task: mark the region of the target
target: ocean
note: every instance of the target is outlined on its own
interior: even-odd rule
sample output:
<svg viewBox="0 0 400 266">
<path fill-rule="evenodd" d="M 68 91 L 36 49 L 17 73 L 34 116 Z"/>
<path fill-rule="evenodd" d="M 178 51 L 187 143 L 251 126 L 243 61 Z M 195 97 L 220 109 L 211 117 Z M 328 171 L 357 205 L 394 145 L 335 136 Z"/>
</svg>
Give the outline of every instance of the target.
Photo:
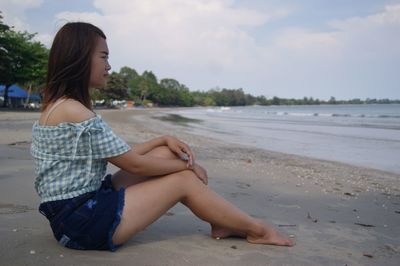
<svg viewBox="0 0 400 266">
<path fill-rule="evenodd" d="M 198 123 L 192 122 L 190 125 L 193 133 L 226 141 L 255 147 L 263 149 L 327 160 L 342 162 L 354 165 L 378 169 L 400 174 L 400 104 L 364 104 L 362 105 L 325 105 L 303 106 L 257 106 L 235 107 L 220 107 L 210 108 L 204 107 L 179 109 L 169 112 L 186 117 L 203 120 Z"/>
</svg>

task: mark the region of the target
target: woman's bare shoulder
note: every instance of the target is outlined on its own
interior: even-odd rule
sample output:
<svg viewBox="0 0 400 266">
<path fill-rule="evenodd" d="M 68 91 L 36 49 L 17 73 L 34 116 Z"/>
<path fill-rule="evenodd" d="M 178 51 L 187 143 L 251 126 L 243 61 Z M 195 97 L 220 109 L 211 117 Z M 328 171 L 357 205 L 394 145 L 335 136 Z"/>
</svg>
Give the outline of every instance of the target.
<svg viewBox="0 0 400 266">
<path fill-rule="evenodd" d="M 76 100 L 68 99 L 56 106 L 54 110 L 51 111 L 52 105 L 43 112 L 39 121 L 40 125 L 56 125 L 67 122 L 73 123 L 77 123 L 82 122 L 91 118 L 95 117 L 95 113 Z M 49 111 L 50 111 L 46 124 L 45 120 Z"/>
</svg>

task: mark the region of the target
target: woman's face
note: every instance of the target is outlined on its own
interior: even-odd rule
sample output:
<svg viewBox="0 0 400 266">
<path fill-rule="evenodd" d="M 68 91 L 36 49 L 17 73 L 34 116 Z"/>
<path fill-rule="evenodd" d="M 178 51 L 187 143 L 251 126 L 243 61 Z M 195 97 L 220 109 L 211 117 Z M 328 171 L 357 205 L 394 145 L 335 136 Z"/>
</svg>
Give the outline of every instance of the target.
<svg viewBox="0 0 400 266">
<path fill-rule="evenodd" d="M 98 88 L 105 87 L 109 76 L 108 72 L 111 68 L 108 62 L 108 55 L 109 53 L 107 45 L 106 40 L 100 37 L 99 37 L 92 57 L 91 66 L 90 82 L 89 84 L 90 88 Z"/>
</svg>

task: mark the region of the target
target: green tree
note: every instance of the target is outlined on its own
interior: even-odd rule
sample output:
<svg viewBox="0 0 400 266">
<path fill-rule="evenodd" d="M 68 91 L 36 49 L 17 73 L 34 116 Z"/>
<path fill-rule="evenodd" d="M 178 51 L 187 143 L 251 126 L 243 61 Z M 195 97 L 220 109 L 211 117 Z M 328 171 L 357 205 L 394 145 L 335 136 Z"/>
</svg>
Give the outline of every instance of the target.
<svg viewBox="0 0 400 266">
<path fill-rule="evenodd" d="M 228 95 L 222 91 L 218 88 L 216 88 L 208 91 L 209 95 L 213 98 L 214 101 L 217 106 L 228 106 L 229 104 L 229 102 Z"/>
<path fill-rule="evenodd" d="M 128 93 L 128 89 L 124 81 L 124 77 L 120 75 L 120 74 L 116 72 L 112 72 L 110 76 L 109 75 L 109 80 L 106 87 L 103 89 L 99 89 L 101 94 L 109 101 L 114 100 L 122 100 L 127 99 L 129 95 Z"/>
<path fill-rule="evenodd" d="M 133 69 L 129 67 L 125 66 L 121 68 L 119 72 L 120 76 L 122 77 L 124 81 L 125 87 L 129 87 L 128 86 L 130 82 L 140 76 L 139 75 L 134 69 Z"/>
<path fill-rule="evenodd" d="M 178 91 L 178 106 L 183 106 L 188 107 L 193 106 L 193 98 L 189 90 L 186 86 L 182 84 Z"/>
<path fill-rule="evenodd" d="M 160 86 L 166 89 L 170 89 L 179 90 L 181 87 L 181 85 L 177 80 L 169 78 L 165 78 L 165 79 L 160 80 Z"/>
<path fill-rule="evenodd" d="M 8 103 L 8 90 L 10 86 L 16 83 L 25 84 L 30 82 L 32 84 L 38 84 L 44 81 L 47 58 L 48 58 L 48 51 L 42 44 L 33 40 L 35 34 L 31 34 L 27 32 L 17 32 L 7 25 L 2 22 L 2 17 L 0 12 L 0 83 L 5 85 L 4 100 L 3 106 L 6 107 Z"/>
<path fill-rule="evenodd" d="M 181 84 L 174 79 L 167 79 L 161 79 L 159 86 L 159 90 L 153 95 L 154 101 L 158 102 L 160 105 L 173 106 L 193 106 L 194 102 L 194 96 L 185 85 Z"/>
<path fill-rule="evenodd" d="M 157 79 L 155 75 L 150 71 L 146 71 L 140 76 L 135 70 L 128 67 L 124 67 L 120 69 L 120 74 L 124 80 L 127 80 L 127 85 L 129 92 L 129 97 L 139 102 L 145 101 L 149 99 L 153 101 L 152 96 L 158 88 Z"/>
<path fill-rule="evenodd" d="M 32 92 L 39 92 L 39 90 L 45 86 L 47 69 L 49 50 L 45 48 L 43 44 L 37 42 L 32 44 L 32 56 L 36 59 L 32 66 L 28 71 L 30 71 L 29 76 L 30 76 L 29 80 L 26 84 L 28 88 L 28 97 L 25 103 L 28 103 L 30 96 Z"/>
<path fill-rule="evenodd" d="M 216 104 L 213 98 L 209 96 L 205 96 L 203 99 L 202 103 L 200 104 L 203 106 L 215 106 Z"/>
<path fill-rule="evenodd" d="M 140 99 L 142 102 L 146 100 L 147 97 L 149 96 L 150 88 L 149 82 L 142 78 L 139 84 Z"/>
<path fill-rule="evenodd" d="M 256 97 L 253 96 L 249 94 L 245 94 L 245 105 L 252 105 L 256 104 Z"/>
<path fill-rule="evenodd" d="M 128 84 L 130 98 L 134 99 L 135 100 L 139 100 L 141 96 L 141 93 L 139 85 L 142 80 L 142 78 L 139 74 L 138 76 L 129 81 Z"/>
<path fill-rule="evenodd" d="M 272 105 L 280 105 L 281 103 L 280 102 L 280 98 L 279 98 L 275 96 L 274 96 L 271 102 Z"/>
<path fill-rule="evenodd" d="M 179 89 L 181 88 L 181 84 L 177 81 L 173 79 L 166 78 L 161 80 L 159 85 L 160 89 L 154 96 L 154 101 L 161 105 L 168 106 L 178 106 L 179 104 Z"/>
<path fill-rule="evenodd" d="M 158 80 L 157 82 L 157 77 L 155 75 L 152 71 L 144 71 L 142 75 L 142 78 L 146 80 L 150 83 L 157 84 Z"/>
<path fill-rule="evenodd" d="M 331 96 L 328 102 L 330 104 L 337 104 L 337 102 L 335 98 L 336 97 Z"/>
<path fill-rule="evenodd" d="M 160 93 L 160 87 L 157 81 L 157 77 L 155 75 L 152 71 L 144 71 L 142 75 L 141 76 L 142 79 L 139 84 L 140 97 L 142 101 L 147 100 L 145 99 L 155 102 L 158 93 Z"/>
<path fill-rule="evenodd" d="M 262 95 L 263 96 L 260 96 L 256 97 L 256 99 L 255 103 L 259 105 L 270 105 L 270 104 L 266 98 L 266 97 Z"/>
</svg>

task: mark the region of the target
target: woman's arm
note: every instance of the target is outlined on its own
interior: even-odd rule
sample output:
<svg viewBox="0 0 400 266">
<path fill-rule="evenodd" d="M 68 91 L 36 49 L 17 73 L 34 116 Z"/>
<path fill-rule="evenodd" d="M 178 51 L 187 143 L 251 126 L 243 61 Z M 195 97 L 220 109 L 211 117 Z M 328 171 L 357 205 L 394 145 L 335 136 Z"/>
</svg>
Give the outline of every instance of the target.
<svg viewBox="0 0 400 266">
<path fill-rule="evenodd" d="M 156 176 L 165 175 L 176 172 L 188 169 L 187 162 L 180 159 L 165 159 L 148 155 L 142 155 L 132 150 L 131 150 L 121 155 L 113 157 L 107 159 L 109 162 L 122 169 L 130 173 L 135 174 L 141 176 Z"/>
<path fill-rule="evenodd" d="M 147 153 L 155 148 L 159 146 L 163 146 L 167 145 L 166 138 L 167 137 L 164 136 L 156 138 L 150 140 L 143 143 L 133 145 L 133 149 L 137 154 L 142 155 L 146 154 Z"/>
<path fill-rule="evenodd" d="M 134 152 L 140 155 L 144 155 L 155 148 L 159 146 L 168 146 L 168 148 L 180 158 L 187 161 L 187 168 L 192 168 L 194 164 L 194 155 L 191 150 L 189 146 L 176 138 L 171 136 L 163 136 L 143 143 L 134 145 L 133 148 Z"/>
</svg>

